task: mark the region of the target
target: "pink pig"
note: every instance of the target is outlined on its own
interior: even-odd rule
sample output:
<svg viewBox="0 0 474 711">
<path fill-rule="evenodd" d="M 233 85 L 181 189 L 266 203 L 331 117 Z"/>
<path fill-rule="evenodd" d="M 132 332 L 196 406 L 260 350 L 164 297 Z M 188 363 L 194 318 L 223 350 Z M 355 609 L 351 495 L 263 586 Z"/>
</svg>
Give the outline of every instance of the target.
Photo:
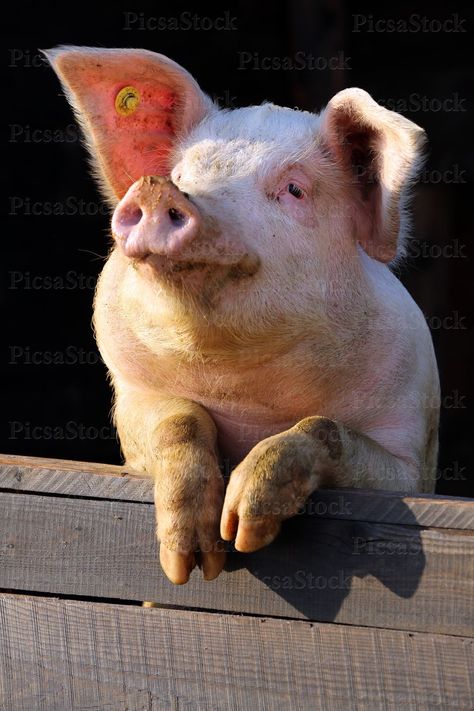
<svg viewBox="0 0 474 711">
<path fill-rule="evenodd" d="M 114 210 L 112 222 L 113 247 L 97 286 L 94 314 L 95 334 L 115 391 L 114 415 L 127 465 L 153 476 L 161 564 L 170 581 L 185 584 L 198 559 L 207 580 L 217 577 L 225 562 L 222 540 L 234 540 L 237 551 L 253 551 L 273 541 L 284 519 L 296 514 L 310 494 L 319 487 L 365 487 L 409 492 L 434 490 L 438 446 L 439 380 L 430 334 L 424 316 L 387 265 L 402 257 L 407 236 L 406 191 L 418 168 L 425 134 L 416 124 L 378 105 L 360 88 L 339 92 L 319 115 L 266 104 L 229 111 L 218 109 L 183 68 L 164 56 L 143 50 L 62 47 L 46 52 L 82 125 L 102 189 Z M 226 492 L 220 466 L 225 458 L 235 465 Z"/>
</svg>

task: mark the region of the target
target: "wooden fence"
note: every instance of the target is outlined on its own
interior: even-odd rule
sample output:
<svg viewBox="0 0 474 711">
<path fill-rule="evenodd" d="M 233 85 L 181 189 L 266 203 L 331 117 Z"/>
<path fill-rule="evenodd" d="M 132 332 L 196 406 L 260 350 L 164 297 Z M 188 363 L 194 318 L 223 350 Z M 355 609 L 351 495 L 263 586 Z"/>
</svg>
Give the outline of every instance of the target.
<svg viewBox="0 0 474 711">
<path fill-rule="evenodd" d="M 5 711 L 153 711 L 164 709 L 306 710 L 474 709 L 474 500 L 356 490 L 319 491 L 304 513 L 287 522 L 277 542 L 254 554 L 229 553 L 225 572 L 215 581 L 205 582 L 197 569 L 186 586 L 172 586 L 160 571 L 156 539 L 151 482 L 121 467 L 4 455 L 0 457 L 0 710 Z M 143 600 L 159 602 L 160 608 L 145 608 L 140 604 Z"/>
</svg>

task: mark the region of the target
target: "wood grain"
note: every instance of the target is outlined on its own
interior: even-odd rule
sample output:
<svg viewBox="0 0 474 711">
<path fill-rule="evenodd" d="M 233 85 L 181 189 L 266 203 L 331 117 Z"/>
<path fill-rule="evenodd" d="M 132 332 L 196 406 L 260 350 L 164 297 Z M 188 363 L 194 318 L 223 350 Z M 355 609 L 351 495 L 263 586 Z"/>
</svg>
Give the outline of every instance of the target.
<svg viewBox="0 0 474 711">
<path fill-rule="evenodd" d="M 14 455 L 0 455 L 0 489 L 6 489 L 92 498 L 105 498 L 126 501 L 153 502 L 153 483 L 144 475 L 129 468 L 103 464 L 18 456 Z M 465 530 L 474 530 L 474 499 L 420 495 L 406 496 L 402 493 L 348 489 L 334 490 L 319 490 L 307 505 L 307 514 L 319 518 L 327 518 L 385 523 L 393 523 Z"/>
<path fill-rule="evenodd" d="M 126 467 L 88 462 L 83 462 L 11 455 L 0 455 L 0 489 L 7 489 L 92 498 L 104 498 L 135 501 L 153 501 L 153 488 L 151 480 L 145 475 Z"/>
<path fill-rule="evenodd" d="M 149 711 L 185 709 L 200 711 L 257 709 L 343 711 L 419 709 L 452 709 L 472 711 L 474 654 L 473 639 L 293 621 L 113 605 L 0 594 L 0 708 L 12 711 Z"/>
<path fill-rule="evenodd" d="M 0 589 L 130 600 L 151 600 L 168 605 L 362 625 L 466 635 L 474 635 L 474 535 L 466 531 L 427 529 L 406 525 L 380 524 L 299 516 L 286 523 L 282 534 L 274 544 L 253 554 L 229 553 L 226 571 L 216 581 L 204 582 L 198 569 L 194 571 L 190 582 L 184 586 L 174 586 L 163 576 L 158 561 L 153 504 L 77 499 L 30 494 L 0 493 Z"/>
</svg>

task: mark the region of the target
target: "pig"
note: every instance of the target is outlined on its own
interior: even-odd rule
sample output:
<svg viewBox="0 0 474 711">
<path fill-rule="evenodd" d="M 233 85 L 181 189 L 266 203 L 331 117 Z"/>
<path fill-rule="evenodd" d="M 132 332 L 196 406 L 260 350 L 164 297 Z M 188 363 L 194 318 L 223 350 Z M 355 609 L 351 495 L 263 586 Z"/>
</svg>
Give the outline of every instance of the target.
<svg viewBox="0 0 474 711">
<path fill-rule="evenodd" d="M 225 548 L 232 540 L 237 551 L 252 552 L 274 541 L 284 520 L 298 513 L 312 493 L 322 487 L 357 487 L 408 492 L 432 492 L 436 477 L 439 405 L 439 378 L 431 337 L 424 316 L 391 269 L 404 259 L 409 232 L 408 197 L 423 158 L 424 132 L 416 124 L 376 103 L 363 89 L 349 88 L 337 93 L 319 114 L 266 104 L 230 110 L 219 109 L 184 68 L 163 55 L 139 49 L 110 49 L 63 46 L 46 52 L 82 127 L 97 179 L 112 210 L 112 247 L 96 288 L 93 322 L 99 350 L 108 369 L 114 393 L 113 415 L 126 464 L 152 477 L 161 564 L 172 583 L 185 584 L 197 564 L 206 580 L 217 578 L 225 563 Z M 226 489 L 222 472 L 225 462 L 231 473 Z"/>
</svg>

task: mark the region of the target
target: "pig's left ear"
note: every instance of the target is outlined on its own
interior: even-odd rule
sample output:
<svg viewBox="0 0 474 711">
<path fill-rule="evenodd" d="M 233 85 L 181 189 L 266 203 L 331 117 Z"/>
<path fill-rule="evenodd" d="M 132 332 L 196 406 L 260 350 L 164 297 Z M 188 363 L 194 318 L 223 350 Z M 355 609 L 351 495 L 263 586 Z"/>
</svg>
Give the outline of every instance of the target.
<svg viewBox="0 0 474 711">
<path fill-rule="evenodd" d="M 369 255 L 382 262 L 389 262 L 403 253 L 403 240 L 406 229 L 405 201 L 406 190 L 413 181 L 422 164 L 421 151 L 425 142 L 424 131 L 411 121 L 377 104 L 368 93 L 360 89 L 352 88 L 340 92 L 330 101 L 322 115 L 321 131 L 323 140 L 329 152 L 347 173 L 357 193 L 358 208 L 355 221 L 356 237 Z"/>
<path fill-rule="evenodd" d="M 97 177 L 105 195 L 114 206 L 132 184 L 143 175 L 165 175 L 171 170 L 169 156 L 177 140 L 204 117 L 214 106 L 189 73 L 167 57 L 146 50 L 130 49 L 108 49 L 66 46 L 44 52 L 60 79 L 66 94 L 82 127 L 92 159 Z"/>
</svg>

